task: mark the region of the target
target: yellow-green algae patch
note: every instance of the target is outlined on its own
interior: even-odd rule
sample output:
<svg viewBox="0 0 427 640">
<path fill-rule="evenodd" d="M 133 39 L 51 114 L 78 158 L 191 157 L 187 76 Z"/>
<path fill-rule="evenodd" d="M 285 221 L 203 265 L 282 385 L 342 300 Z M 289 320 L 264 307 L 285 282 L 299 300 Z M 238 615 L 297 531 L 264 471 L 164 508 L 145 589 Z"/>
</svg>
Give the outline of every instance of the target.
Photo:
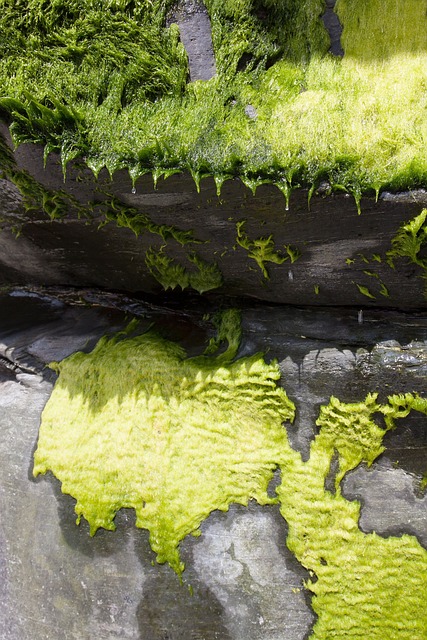
<svg viewBox="0 0 427 640">
<path fill-rule="evenodd" d="M 87 519 L 92 535 L 100 527 L 113 530 L 115 513 L 122 507 L 135 508 L 136 526 L 150 530 L 150 542 L 159 562 L 168 562 L 179 573 L 183 568 L 177 549 L 179 542 L 190 533 L 197 533 L 200 523 L 215 509 L 227 510 L 231 503 L 245 504 L 252 498 L 263 504 L 271 503 L 267 488 L 286 440 L 286 432 L 281 423 L 294 417 L 294 406 L 277 384 L 280 374 L 277 363 L 267 364 L 259 354 L 231 362 L 236 350 L 235 336 L 230 337 L 231 347 L 217 358 L 206 356 L 188 359 L 180 347 L 150 332 L 133 338 L 102 338 L 90 354 L 76 353 L 58 364 L 59 379 L 44 411 L 34 468 L 35 475 L 51 470 L 62 483 L 62 491 L 76 498 L 76 514 Z"/>
<path fill-rule="evenodd" d="M 350 639 L 367 640 L 424 640 L 427 636 L 427 610 L 424 605 L 427 588 L 427 552 L 412 535 L 384 538 L 373 533 L 365 534 L 359 528 L 360 504 L 343 498 L 340 484 L 344 475 L 361 463 L 371 465 L 384 449 L 382 442 L 386 432 L 413 410 L 427 415 L 427 400 L 412 394 L 390 396 L 387 403 L 380 405 L 376 393 L 357 403 L 343 403 L 335 398 L 321 408 L 317 422 L 319 429 L 306 462 L 290 445 L 282 422 L 293 420 L 295 407 L 277 383 L 281 375 L 276 362 L 267 364 L 260 354 L 235 360 L 240 338 L 238 313 L 229 311 L 217 322 L 218 338 L 211 341 L 206 353 L 211 353 L 226 339 L 229 347 L 220 355 L 188 358 L 179 346 L 151 332 L 135 337 L 102 338 L 91 354 L 76 353 L 55 366 L 60 376 L 43 414 L 34 468 L 35 475 L 51 470 L 62 483 L 62 491 L 76 497 L 76 514 L 87 518 L 93 535 L 99 527 L 114 529 L 114 516 L 121 507 L 135 508 L 138 527 L 149 529 L 151 545 L 159 562 L 168 562 L 179 574 L 183 569 L 178 550 L 179 543 L 188 533 L 198 534 L 201 522 L 215 509 L 226 510 L 232 502 L 247 504 L 251 497 L 264 505 L 275 501 L 266 492 L 275 467 L 281 468 L 281 483 L 277 490 L 281 513 L 289 527 L 287 545 L 313 578 L 305 585 L 314 595 L 311 603 L 318 617 L 311 636 L 312 640 Z M 337 467 L 333 492 L 325 487 L 334 460 Z"/>
<path fill-rule="evenodd" d="M 343 475 L 364 461 L 369 466 L 384 449 L 382 442 L 385 432 L 373 418 L 383 416 L 386 429 L 394 428 L 394 419 L 406 417 L 412 409 L 427 414 L 427 400 L 410 394 L 389 397 L 388 405 L 377 404 L 377 394 L 370 394 L 363 403 L 346 404 L 332 397 L 328 406 L 322 406 L 317 423 L 320 430 L 311 447 L 309 460 L 305 462 L 294 455 L 292 467 L 285 470 L 282 483 L 278 490 L 282 514 L 289 526 L 287 545 L 304 567 L 310 571 L 313 578 L 306 585 L 313 593 L 312 606 L 318 617 L 309 640 L 351 639 L 370 640 L 424 640 L 427 636 L 427 610 L 425 606 L 425 596 L 427 592 L 427 553 L 413 536 L 382 538 L 375 533 L 365 534 L 358 527 L 360 504 L 355 501 L 348 501 L 341 495 L 340 484 Z M 325 489 L 325 481 L 330 472 L 333 456 L 339 461 L 334 493 Z"/>
</svg>

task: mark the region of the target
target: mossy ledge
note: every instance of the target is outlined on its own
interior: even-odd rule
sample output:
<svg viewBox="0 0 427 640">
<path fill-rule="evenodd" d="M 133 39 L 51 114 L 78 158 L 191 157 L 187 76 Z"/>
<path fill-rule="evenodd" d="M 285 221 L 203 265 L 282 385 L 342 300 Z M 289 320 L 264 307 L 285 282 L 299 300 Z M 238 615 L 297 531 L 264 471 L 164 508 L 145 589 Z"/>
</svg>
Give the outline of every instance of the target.
<svg viewBox="0 0 427 640">
<path fill-rule="evenodd" d="M 347 190 L 359 204 L 362 193 L 378 194 L 382 189 L 406 189 L 427 185 L 426 145 L 427 19 L 422 1 L 400 0 L 386 3 L 386 20 L 382 0 L 337 0 L 336 10 L 343 26 L 344 59 L 329 55 L 329 37 L 320 18 L 325 10 L 324 0 L 226 0 L 204 0 L 211 22 L 217 73 L 210 81 L 189 82 L 187 57 L 176 25 L 167 26 L 167 17 L 176 3 L 170 0 L 61 0 L 53 3 L 42 0 L 0 0 L 0 53 L 1 117 L 8 122 L 15 144 L 30 142 L 44 144 L 46 155 L 54 150 L 60 152 L 64 171 L 70 159 L 81 157 L 97 175 L 104 166 L 112 173 L 126 167 L 133 180 L 150 171 L 156 178 L 178 171 L 191 171 L 197 185 L 203 176 L 214 175 L 219 189 L 224 180 L 237 176 L 253 187 L 267 181 L 276 184 L 288 199 L 297 185 L 313 190 L 325 180 L 332 190 Z"/>
</svg>

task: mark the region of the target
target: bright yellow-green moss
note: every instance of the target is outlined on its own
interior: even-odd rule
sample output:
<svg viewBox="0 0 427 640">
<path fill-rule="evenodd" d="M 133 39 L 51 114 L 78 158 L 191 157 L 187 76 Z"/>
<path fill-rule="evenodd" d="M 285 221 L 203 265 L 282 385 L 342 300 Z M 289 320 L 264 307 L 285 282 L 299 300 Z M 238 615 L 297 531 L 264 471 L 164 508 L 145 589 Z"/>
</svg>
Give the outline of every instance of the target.
<svg viewBox="0 0 427 640">
<path fill-rule="evenodd" d="M 325 7 L 323 0 L 209 0 L 205 2 L 211 18 L 217 73 L 210 81 L 187 83 L 189 65 L 175 26 L 165 28 L 166 15 L 173 1 L 114 0 L 0 0 L 0 83 L 4 99 L 0 101 L 0 111 L 11 124 L 15 142 L 34 141 L 61 152 L 64 163 L 79 154 L 96 173 L 105 166 L 112 172 L 125 166 L 134 179 L 150 170 L 158 177 L 177 170 L 190 170 L 197 183 L 205 174 L 214 174 L 218 185 L 236 174 L 254 188 L 266 180 L 275 183 L 288 199 L 296 186 L 308 186 L 313 192 L 320 181 L 328 180 L 332 189 L 344 189 L 352 193 L 359 207 L 362 192 L 378 193 L 383 187 L 399 189 L 427 184 L 426 144 L 427 140 L 427 18 L 422 0 L 339 0 L 337 10 L 343 25 L 344 60 L 337 59 L 327 53 L 329 41 L 320 17 Z M 244 111 L 250 104 L 254 118 Z"/>
<path fill-rule="evenodd" d="M 198 535 L 201 522 L 215 509 L 227 510 L 232 502 L 246 505 L 252 497 L 262 505 L 278 501 L 269 497 L 266 489 L 276 467 L 281 468 L 281 483 L 277 490 L 281 512 L 289 527 L 287 545 L 313 578 L 305 585 L 314 595 L 312 605 L 317 617 L 311 640 L 424 640 L 427 636 L 427 610 L 424 604 L 427 587 L 427 553 L 413 536 L 389 537 L 361 533 L 358 524 L 361 506 L 342 497 L 340 483 L 345 474 L 363 462 L 370 466 L 384 448 L 382 443 L 385 433 L 412 410 L 427 414 L 427 400 L 411 394 L 389 396 L 387 404 L 379 404 L 376 394 L 371 394 L 362 402 L 346 404 L 333 397 L 328 405 L 321 407 L 317 424 L 319 428 L 306 463 L 290 445 L 282 422 L 294 420 L 294 406 L 277 383 L 281 375 L 276 362 L 267 364 L 260 354 L 235 360 L 240 339 L 239 314 L 230 310 L 216 319 L 218 334 L 206 351 L 212 352 L 225 340 L 229 346 L 221 355 L 187 358 L 180 347 L 150 332 L 136 337 L 103 338 L 90 354 L 76 353 L 55 366 L 60 376 L 44 412 L 34 466 L 35 475 L 51 470 L 62 483 L 62 491 L 75 497 L 78 522 L 82 516 L 88 520 L 93 535 L 99 527 L 114 529 L 114 516 L 121 507 L 135 508 L 137 526 L 150 531 L 150 542 L 159 562 L 168 562 L 180 574 L 183 568 L 178 549 L 179 542 L 190 533 Z M 332 493 L 324 487 L 334 459 L 338 464 Z"/>
<path fill-rule="evenodd" d="M 383 60 L 401 52 L 416 54 L 426 52 L 427 48 L 426 10 L 425 2 L 418 0 L 337 0 L 336 9 L 344 28 L 341 40 L 347 56 L 369 61 L 374 59 Z"/>
<path fill-rule="evenodd" d="M 284 255 L 277 251 L 272 234 L 268 237 L 262 237 L 251 240 L 244 229 L 246 222 L 244 220 L 236 223 L 236 228 L 237 232 L 236 243 L 248 252 L 248 257 L 254 260 L 260 269 L 265 279 L 269 279 L 269 274 L 266 265 L 267 262 L 278 264 L 282 264 L 289 258 L 293 264 L 300 256 L 300 252 L 297 248 L 293 248 L 289 245 L 284 246 L 286 254 Z"/>
<path fill-rule="evenodd" d="M 427 258 L 420 255 L 421 250 L 427 246 L 427 209 L 424 209 L 419 215 L 405 224 L 402 225 L 392 240 L 392 248 L 387 254 L 389 264 L 394 268 L 394 260 L 400 257 L 407 258 L 413 263 L 419 266 L 427 273 Z"/>
<path fill-rule="evenodd" d="M 114 516 L 121 507 L 134 507 L 137 517 L 136 526 L 150 530 L 150 542 L 159 562 L 168 562 L 179 573 L 183 568 L 177 549 L 179 542 L 190 533 L 196 534 L 200 524 L 213 509 L 227 510 L 231 503 L 245 504 L 252 498 L 263 504 L 272 503 L 266 491 L 286 439 L 282 421 L 293 419 L 294 407 L 277 383 L 280 376 L 277 364 L 266 364 L 260 354 L 230 363 L 236 349 L 234 321 L 230 341 L 231 349 L 217 358 L 204 356 L 188 360 L 180 347 L 151 333 L 128 339 L 102 339 L 91 354 L 76 353 L 57 365 L 59 380 L 44 411 L 34 469 L 35 475 L 51 470 L 62 483 L 62 491 L 77 498 L 76 513 L 88 520 L 93 535 L 99 527 L 114 529 Z M 224 320 L 227 331 L 227 313 Z"/>
<path fill-rule="evenodd" d="M 369 278 L 368 284 L 353 283 L 358 289 L 361 294 L 370 299 L 376 299 L 380 296 L 390 297 L 389 289 L 376 270 L 376 264 L 386 263 L 393 269 L 397 269 L 403 264 L 409 262 L 417 266 L 421 277 L 427 281 L 427 259 L 424 252 L 427 247 L 427 209 L 424 209 L 410 221 L 404 223 L 397 229 L 390 242 L 390 249 L 382 256 L 378 254 L 373 254 L 369 257 L 361 253 L 357 253 L 353 258 L 347 258 L 344 263 L 351 265 L 357 262 L 369 265 L 370 269 L 363 269 L 363 274 Z"/>
<path fill-rule="evenodd" d="M 350 639 L 377 640 L 393 639 L 424 640 L 427 636 L 427 611 L 423 603 L 427 590 L 427 553 L 412 536 L 382 538 L 374 533 L 365 535 L 358 527 L 360 504 L 343 499 L 340 489 L 340 482 L 345 473 L 363 462 L 370 465 L 383 450 L 382 441 L 385 432 L 375 423 L 374 416 L 384 415 L 387 428 L 393 428 L 395 419 L 407 416 L 411 409 L 427 414 L 427 400 L 408 394 L 401 396 L 391 396 L 387 405 L 378 405 L 376 395 L 369 395 L 363 403 L 345 404 L 332 397 L 329 406 L 322 407 L 317 421 L 320 431 L 311 447 L 309 460 L 305 463 L 294 458 L 290 472 L 282 473 L 283 480 L 278 492 L 282 514 L 289 526 L 288 545 L 300 562 L 311 571 L 314 579 L 306 585 L 313 593 L 312 606 L 318 616 L 310 640 Z M 334 451 L 337 455 L 339 468 L 335 480 L 335 494 L 325 490 L 325 480 L 329 473 Z"/>
</svg>

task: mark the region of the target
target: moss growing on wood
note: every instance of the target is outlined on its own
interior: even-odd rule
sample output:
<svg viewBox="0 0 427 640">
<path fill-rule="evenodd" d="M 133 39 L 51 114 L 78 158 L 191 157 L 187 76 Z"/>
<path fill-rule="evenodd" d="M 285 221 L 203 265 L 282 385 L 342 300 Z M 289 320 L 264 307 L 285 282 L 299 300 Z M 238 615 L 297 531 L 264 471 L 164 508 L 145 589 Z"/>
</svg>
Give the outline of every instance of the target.
<svg viewBox="0 0 427 640">
<path fill-rule="evenodd" d="M 392 248 L 387 254 L 387 259 L 391 267 L 394 267 L 394 259 L 400 257 L 407 258 L 413 263 L 421 267 L 423 270 L 427 271 L 427 257 L 421 255 L 422 249 L 427 246 L 427 209 L 424 209 L 420 214 L 410 221 L 402 225 L 392 240 Z"/>
<path fill-rule="evenodd" d="M 192 230 L 186 230 L 180 229 L 172 225 L 160 225 L 155 223 L 148 214 L 143 213 L 132 207 L 124 203 L 114 196 L 109 196 L 99 206 L 100 211 L 104 213 L 105 218 L 101 225 L 110 222 L 114 222 L 120 227 L 124 227 L 132 230 L 136 237 L 141 235 L 146 232 L 160 236 L 166 242 L 169 240 L 174 240 L 181 245 L 192 244 L 198 244 L 201 242 L 195 238 Z"/>
</svg>

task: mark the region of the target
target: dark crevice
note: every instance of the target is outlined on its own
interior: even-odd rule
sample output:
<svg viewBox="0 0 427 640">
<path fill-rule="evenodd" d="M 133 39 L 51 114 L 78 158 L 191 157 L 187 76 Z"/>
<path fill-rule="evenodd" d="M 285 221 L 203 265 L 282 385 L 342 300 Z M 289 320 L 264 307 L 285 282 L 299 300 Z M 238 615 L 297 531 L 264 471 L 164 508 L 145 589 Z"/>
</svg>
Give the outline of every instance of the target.
<svg viewBox="0 0 427 640">
<path fill-rule="evenodd" d="M 336 480 L 336 477 L 339 471 L 339 458 L 338 451 L 335 449 L 333 455 L 331 459 L 330 466 L 328 474 L 325 479 L 324 486 L 325 490 L 329 492 L 335 496 L 336 490 L 335 484 Z"/>
<path fill-rule="evenodd" d="M 325 3 L 326 7 L 325 12 L 322 17 L 322 20 L 327 31 L 328 31 L 331 43 L 329 51 L 334 55 L 340 57 L 344 56 L 344 52 L 341 43 L 342 26 L 337 15 L 334 10 L 336 0 L 326 0 Z"/>
<path fill-rule="evenodd" d="M 253 66 L 254 62 L 255 59 L 253 55 L 249 53 L 243 53 L 238 63 L 237 67 L 237 71 L 240 72 L 245 71 L 248 67 Z"/>
</svg>

